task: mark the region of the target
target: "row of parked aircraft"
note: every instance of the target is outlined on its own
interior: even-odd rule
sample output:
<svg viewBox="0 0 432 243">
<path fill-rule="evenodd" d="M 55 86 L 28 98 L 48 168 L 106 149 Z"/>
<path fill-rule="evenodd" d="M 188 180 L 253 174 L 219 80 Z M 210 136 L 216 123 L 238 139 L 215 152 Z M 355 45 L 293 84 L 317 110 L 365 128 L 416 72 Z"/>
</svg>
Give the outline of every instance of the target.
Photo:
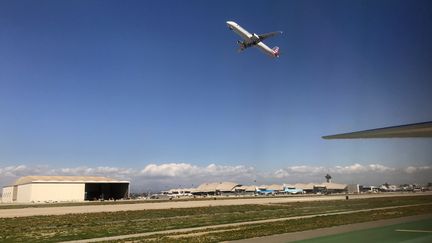
<svg viewBox="0 0 432 243">
<path fill-rule="evenodd" d="M 303 194 L 303 191 L 304 190 L 293 187 L 284 187 L 284 189 L 283 191 L 279 191 L 288 194 Z M 268 189 L 264 188 L 259 188 L 259 186 L 256 190 L 257 194 L 264 195 L 270 195 L 275 194 L 275 190 Z"/>
</svg>

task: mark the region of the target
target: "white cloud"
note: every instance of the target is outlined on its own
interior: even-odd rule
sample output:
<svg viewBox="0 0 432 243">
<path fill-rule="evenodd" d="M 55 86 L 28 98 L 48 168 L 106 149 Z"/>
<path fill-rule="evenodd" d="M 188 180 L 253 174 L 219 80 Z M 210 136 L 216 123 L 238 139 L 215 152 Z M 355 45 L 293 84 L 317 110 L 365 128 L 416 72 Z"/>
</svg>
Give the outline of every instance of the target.
<svg viewBox="0 0 432 243">
<path fill-rule="evenodd" d="M 141 171 L 141 175 L 145 176 L 154 177 L 181 177 L 181 178 L 193 176 L 197 177 L 222 176 L 234 176 L 240 174 L 253 174 L 255 170 L 253 167 L 248 167 L 240 165 L 236 166 L 227 166 L 221 165 L 211 164 L 205 167 L 202 167 L 185 163 L 169 163 L 167 164 L 149 164 Z"/>
<path fill-rule="evenodd" d="M 292 173 L 312 174 L 324 173 L 326 169 L 323 167 L 318 167 L 305 165 L 302 165 L 298 166 L 293 166 L 288 168 L 288 172 L 289 171 Z"/>
<path fill-rule="evenodd" d="M 404 168 L 398 168 L 390 167 L 377 163 L 365 164 L 356 163 L 348 165 L 339 165 L 328 167 L 319 166 L 301 165 L 292 166 L 276 170 L 267 176 L 290 183 L 303 182 L 320 182 L 324 180 L 324 175 L 328 173 L 333 177 L 333 181 L 341 183 L 373 185 L 377 185 L 385 182 L 389 182 L 397 184 L 414 183 L 422 184 L 432 181 L 431 173 L 432 171 L 432 166 L 411 166 Z"/>
<path fill-rule="evenodd" d="M 410 166 L 406 168 L 405 171 L 405 172 L 410 174 L 415 172 L 417 169 L 416 167 Z"/>
<path fill-rule="evenodd" d="M 337 165 L 338 166 L 328 167 L 319 166 L 299 165 L 293 166 L 282 169 L 279 169 L 274 172 L 274 176 L 277 178 L 281 178 L 293 176 L 297 175 L 308 176 L 321 175 L 329 173 L 334 174 L 351 174 L 372 173 L 370 172 L 379 173 L 392 172 L 396 170 L 395 168 L 391 168 L 380 164 L 375 164 L 363 165 L 356 163 L 355 164 L 343 166 Z"/>
<path fill-rule="evenodd" d="M 360 164 L 356 163 L 356 164 L 345 166 L 335 166 L 332 170 L 333 173 L 337 173 L 342 174 L 347 173 L 345 174 L 359 173 L 366 172 L 368 169 L 369 168 Z"/>
<path fill-rule="evenodd" d="M 199 173 L 201 169 L 197 166 L 185 163 L 170 163 L 166 164 L 162 164 L 160 165 L 154 164 L 150 164 L 145 167 L 141 172 L 142 176 L 159 177 L 186 177 L 194 174 L 198 174 Z"/>
<path fill-rule="evenodd" d="M 389 172 L 394 171 L 397 169 L 384 166 L 385 165 L 377 164 L 362 165 L 360 164 L 356 163 L 351 165 L 345 166 L 334 166 L 336 167 L 330 169 L 331 173 L 348 174 L 353 174 L 371 172 Z"/>
<path fill-rule="evenodd" d="M 394 171 L 397 169 L 393 168 L 387 167 L 383 165 L 377 164 L 371 164 L 370 163 L 369 168 L 371 171 L 380 172 L 387 172 Z"/>
<path fill-rule="evenodd" d="M 274 173 L 274 176 L 277 178 L 285 178 L 291 175 L 290 174 L 287 170 L 282 169 L 278 169 L 280 170 L 276 170 Z"/>
<path fill-rule="evenodd" d="M 432 167 L 430 166 L 422 166 L 418 167 L 412 166 L 408 166 L 410 167 L 407 167 L 404 171 L 409 174 L 412 174 L 418 172 L 422 172 L 430 170 L 432 170 Z"/>
<path fill-rule="evenodd" d="M 33 172 L 33 169 L 28 167 L 24 165 L 19 165 L 15 166 L 9 166 L 2 168 L 0 168 L 0 177 L 12 177 L 17 176 L 26 175 Z"/>
<path fill-rule="evenodd" d="M 135 173 L 132 169 L 128 168 L 108 167 L 96 167 L 94 168 L 82 166 L 81 167 L 69 168 L 54 169 L 50 171 L 50 174 L 72 175 L 102 175 L 100 176 L 107 175 L 131 175 Z"/>
</svg>

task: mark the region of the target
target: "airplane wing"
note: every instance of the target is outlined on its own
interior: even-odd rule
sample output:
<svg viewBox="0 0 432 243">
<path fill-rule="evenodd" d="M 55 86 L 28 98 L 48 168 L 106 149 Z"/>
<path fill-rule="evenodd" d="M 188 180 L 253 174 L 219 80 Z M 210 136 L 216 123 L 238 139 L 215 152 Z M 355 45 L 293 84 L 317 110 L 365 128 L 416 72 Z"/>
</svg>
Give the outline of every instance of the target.
<svg viewBox="0 0 432 243">
<path fill-rule="evenodd" d="M 426 137 L 432 137 L 432 120 L 427 122 L 419 123 L 388 127 L 381 128 L 347 133 L 325 136 L 321 137 L 324 139 L 344 139 L 367 138 L 403 138 Z"/>
<path fill-rule="evenodd" d="M 262 42 L 260 42 L 255 45 L 255 46 L 260 49 L 260 50 L 266 54 L 271 56 L 274 57 L 274 53 L 272 49 Z"/>
<path fill-rule="evenodd" d="M 240 31 L 233 30 L 242 38 L 242 39 L 247 41 L 251 39 L 250 38 L 254 35 L 251 34 L 247 31 L 243 29 Z"/>
<path fill-rule="evenodd" d="M 258 35 L 261 41 L 265 40 L 266 39 L 277 35 L 282 34 L 282 31 L 275 31 L 277 32 L 272 32 L 259 35 Z"/>
</svg>

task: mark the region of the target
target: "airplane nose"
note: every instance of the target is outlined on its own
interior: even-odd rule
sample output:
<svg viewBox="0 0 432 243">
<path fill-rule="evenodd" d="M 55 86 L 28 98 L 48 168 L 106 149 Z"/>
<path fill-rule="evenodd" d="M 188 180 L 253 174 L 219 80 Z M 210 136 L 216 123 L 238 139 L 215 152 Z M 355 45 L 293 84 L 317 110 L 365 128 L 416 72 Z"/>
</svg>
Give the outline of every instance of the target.
<svg viewBox="0 0 432 243">
<path fill-rule="evenodd" d="M 229 29 L 232 30 L 233 29 L 232 26 L 232 22 L 231 21 L 227 21 L 226 23 Z"/>
<path fill-rule="evenodd" d="M 235 22 L 231 21 L 226 21 L 226 23 L 229 29 L 232 30 L 233 30 L 233 29 L 236 24 Z"/>
</svg>

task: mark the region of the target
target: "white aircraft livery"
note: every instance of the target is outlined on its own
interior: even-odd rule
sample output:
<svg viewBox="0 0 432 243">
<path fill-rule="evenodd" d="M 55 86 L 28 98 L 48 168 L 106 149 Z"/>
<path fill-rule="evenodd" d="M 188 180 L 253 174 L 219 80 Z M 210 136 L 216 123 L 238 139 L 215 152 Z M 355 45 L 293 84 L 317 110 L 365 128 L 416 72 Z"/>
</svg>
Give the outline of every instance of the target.
<svg viewBox="0 0 432 243">
<path fill-rule="evenodd" d="M 252 46 L 256 46 L 257 47 L 266 54 L 272 57 L 279 57 L 279 47 L 275 46 L 276 47 L 271 48 L 264 44 L 262 41 L 270 37 L 272 37 L 279 34 L 282 34 L 282 31 L 272 32 L 259 35 L 254 33 L 252 34 L 247 31 L 241 27 L 241 26 L 236 23 L 232 21 L 227 21 L 228 28 L 238 34 L 243 39 L 242 41 L 238 40 L 237 43 L 238 43 L 240 47 L 239 51 L 242 51 Z"/>
</svg>

